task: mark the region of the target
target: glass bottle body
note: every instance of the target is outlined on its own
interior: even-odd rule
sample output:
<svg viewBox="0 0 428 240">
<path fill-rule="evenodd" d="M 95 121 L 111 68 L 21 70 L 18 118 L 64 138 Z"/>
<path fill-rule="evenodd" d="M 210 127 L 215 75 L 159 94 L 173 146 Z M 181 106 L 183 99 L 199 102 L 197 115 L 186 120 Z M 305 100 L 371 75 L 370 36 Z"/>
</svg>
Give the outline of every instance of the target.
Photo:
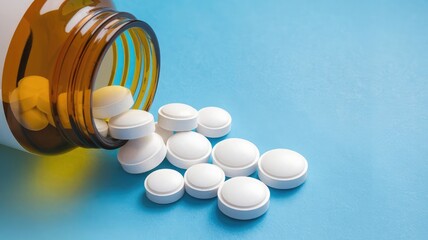
<svg viewBox="0 0 428 240">
<path fill-rule="evenodd" d="M 156 91 L 159 75 L 160 59 L 158 42 L 152 29 L 145 23 L 136 19 L 132 14 L 116 11 L 109 0 L 88 1 L 80 0 L 38 0 L 30 1 L 24 0 L 19 7 L 23 15 L 11 22 L 3 25 L 1 30 L 8 28 L 11 41 L 1 42 L 0 49 L 0 63 L 3 67 L 0 77 L 2 107 L 0 107 L 0 143 L 38 154 L 57 154 L 77 147 L 75 146 L 110 149 L 120 147 L 124 142 L 100 135 L 96 129 L 91 112 L 92 92 L 97 89 L 109 85 L 121 85 L 129 88 L 133 94 L 135 102 L 133 108 L 148 110 L 153 100 Z"/>
</svg>

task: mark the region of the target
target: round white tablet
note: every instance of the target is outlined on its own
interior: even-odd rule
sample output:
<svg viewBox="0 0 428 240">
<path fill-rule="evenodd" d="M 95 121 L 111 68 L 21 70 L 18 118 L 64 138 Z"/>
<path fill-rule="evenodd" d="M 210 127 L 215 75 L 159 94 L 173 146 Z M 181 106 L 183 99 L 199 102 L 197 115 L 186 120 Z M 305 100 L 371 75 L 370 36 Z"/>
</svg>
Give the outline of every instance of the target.
<svg viewBox="0 0 428 240">
<path fill-rule="evenodd" d="M 144 184 L 146 191 L 146 195 L 148 199 L 156 203 L 161 204 L 167 204 L 172 203 L 178 200 L 183 196 L 184 192 L 184 180 L 182 175 L 178 172 L 174 170 L 168 169 L 160 169 L 149 174 L 145 180 Z"/>
<path fill-rule="evenodd" d="M 263 154 L 260 158 L 258 165 L 258 176 L 264 183 L 273 188 L 282 189 L 287 189 L 294 188 L 304 183 L 307 177 L 308 165 L 307 160 L 303 156 L 296 152 L 291 150 L 285 149 L 274 149 Z"/>
<path fill-rule="evenodd" d="M 99 119 L 94 119 L 94 123 L 95 127 L 101 136 L 106 137 L 107 137 L 109 128 L 107 122 L 105 120 Z"/>
<path fill-rule="evenodd" d="M 158 111 L 158 124 L 164 129 L 171 131 L 191 131 L 197 127 L 197 123 L 198 111 L 192 107 L 188 105 L 180 103 L 173 103 L 162 106 Z"/>
<path fill-rule="evenodd" d="M 203 199 L 207 199 L 212 198 L 217 196 L 218 189 L 225 180 L 225 175 L 222 169 L 215 165 L 207 163 L 203 163 L 194 165 L 187 169 L 184 176 L 185 185 L 185 189 L 188 194 L 196 198 Z"/>
<path fill-rule="evenodd" d="M 47 127 L 49 124 L 46 114 L 45 114 L 36 108 L 31 109 L 24 112 L 20 113 L 20 118 L 17 119 L 20 124 L 25 128 L 32 131 L 40 131 Z"/>
<path fill-rule="evenodd" d="M 118 153 L 118 158 L 119 162 L 125 171 L 132 174 L 137 174 L 149 171 L 153 169 L 159 165 L 164 159 L 166 155 L 166 148 L 161 137 L 158 134 L 154 133 L 150 135 L 142 138 L 127 141 L 125 145 L 121 147 Z"/>
<path fill-rule="evenodd" d="M 157 122 L 155 122 L 155 132 L 160 135 L 163 139 L 165 144 L 166 144 L 168 139 L 173 135 L 173 131 L 169 131 L 162 128 L 161 128 Z"/>
<path fill-rule="evenodd" d="M 270 192 L 267 186 L 259 180 L 249 177 L 241 177 L 243 176 L 229 179 L 221 185 L 218 191 L 218 206 L 221 212 L 230 217 L 241 220 L 247 220 L 256 218 L 264 214 L 268 210 L 269 206 Z"/>
<path fill-rule="evenodd" d="M 197 132 L 198 132 L 207 137 L 213 138 L 217 138 L 222 137 L 226 135 L 230 132 L 231 128 L 232 119 L 229 113 L 222 108 L 214 107 L 207 107 L 200 110 L 198 116 L 198 123 Z"/>
<path fill-rule="evenodd" d="M 154 118 L 152 114 L 148 112 L 140 110 L 132 109 L 114 117 L 110 118 L 109 123 L 109 132 L 111 137 L 124 140 L 140 138 L 151 134 L 155 131 L 155 127 Z"/>
<path fill-rule="evenodd" d="M 208 162 L 209 157 L 211 153 L 212 148 L 211 144 L 207 138 L 200 134 L 195 132 L 181 132 L 174 135 L 168 139 L 167 144 L 167 158 L 171 164 L 179 168 L 187 169 L 191 166 L 199 163 Z"/>
<path fill-rule="evenodd" d="M 49 89 L 44 89 L 46 90 L 42 90 L 39 94 L 37 104 L 37 108 L 41 111 L 46 114 L 52 114 L 50 102 L 49 91 Z"/>
<path fill-rule="evenodd" d="M 213 149 L 212 154 L 213 164 L 217 165 L 223 169 L 227 177 L 246 176 L 250 175 L 254 173 L 257 167 L 257 162 L 259 158 L 259 151 L 257 147 L 252 143 L 246 140 L 238 138 L 231 138 L 222 141 L 215 145 Z"/>
<path fill-rule="evenodd" d="M 120 114 L 127 111 L 133 106 L 134 102 L 132 94 L 130 90 L 124 87 L 120 86 L 107 86 L 97 90 L 93 92 L 92 107 L 93 117 L 101 119 L 109 118 Z"/>
<path fill-rule="evenodd" d="M 19 94 L 20 103 L 21 111 L 26 111 L 37 106 L 38 100 L 39 95 L 41 92 L 49 89 L 49 80 L 43 77 L 33 75 L 35 76 L 28 76 L 21 79 L 18 84 Z"/>
</svg>

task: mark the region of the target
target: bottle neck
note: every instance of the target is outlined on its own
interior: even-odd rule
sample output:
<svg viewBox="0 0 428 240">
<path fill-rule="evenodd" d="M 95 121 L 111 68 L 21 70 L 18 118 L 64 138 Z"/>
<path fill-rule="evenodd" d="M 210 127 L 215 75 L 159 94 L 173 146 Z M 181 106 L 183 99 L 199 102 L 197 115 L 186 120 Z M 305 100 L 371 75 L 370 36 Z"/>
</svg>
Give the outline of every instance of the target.
<svg viewBox="0 0 428 240">
<path fill-rule="evenodd" d="M 125 143 L 123 141 L 101 136 L 96 129 L 91 111 L 92 101 L 92 92 L 97 88 L 109 85 L 121 85 L 129 88 L 134 96 L 135 104 L 133 108 L 148 110 L 153 100 L 156 90 L 158 81 L 160 64 L 159 46 L 153 30 L 145 23 L 136 19 L 132 14 L 114 11 L 108 8 L 101 8 L 88 13 L 72 27 L 69 26 L 70 36 L 59 55 L 52 85 L 52 98 L 54 115 L 57 125 L 64 137 L 74 144 L 80 146 L 110 149 L 119 147 Z M 67 114 L 61 114 L 61 108 Z"/>
</svg>

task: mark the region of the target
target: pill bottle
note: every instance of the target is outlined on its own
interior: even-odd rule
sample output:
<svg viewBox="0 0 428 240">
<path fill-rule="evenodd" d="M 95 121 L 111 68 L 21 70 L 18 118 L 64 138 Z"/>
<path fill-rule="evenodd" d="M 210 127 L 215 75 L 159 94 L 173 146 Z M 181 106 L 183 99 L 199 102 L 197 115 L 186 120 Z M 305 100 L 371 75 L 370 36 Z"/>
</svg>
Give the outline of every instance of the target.
<svg viewBox="0 0 428 240">
<path fill-rule="evenodd" d="M 46 155 L 62 153 L 77 147 L 113 149 L 121 146 L 126 142 L 102 136 L 96 129 L 91 109 L 92 92 L 101 87 L 111 85 L 120 85 L 131 89 L 135 103 L 133 108 L 147 110 L 152 103 L 156 90 L 159 76 L 160 60 L 158 41 L 150 26 L 129 13 L 116 11 L 111 0 L 22 0 L 16 1 L 0 0 L 0 135 L 0 144 L 23 150 L 31 153 Z"/>
</svg>

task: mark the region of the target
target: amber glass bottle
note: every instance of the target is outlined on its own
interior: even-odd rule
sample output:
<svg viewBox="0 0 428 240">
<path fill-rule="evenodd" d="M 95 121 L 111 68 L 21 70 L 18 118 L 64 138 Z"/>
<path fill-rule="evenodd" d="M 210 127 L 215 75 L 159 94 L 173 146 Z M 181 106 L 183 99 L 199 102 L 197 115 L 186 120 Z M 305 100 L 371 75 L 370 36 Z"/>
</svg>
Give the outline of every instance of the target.
<svg viewBox="0 0 428 240">
<path fill-rule="evenodd" d="M 30 0 L 10 1 L 0 0 L 3 4 L 0 10 L 0 29 L 2 33 L 0 40 L 0 99 L 2 103 L 0 107 L 0 144 L 9 146 L 38 154 L 57 154 L 78 147 L 110 149 L 120 147 L 125 142 L 100 135 L 94 126 L 91 109 L 92 93 L 95 89 L 109 85 L 121 85 L 130 89 L 135 99 L 134 108 L 147 110 L 153 101 L 159 77 L 160 59 L 158 42 L 152 29 L 145 22 L 137 20 L 132 14 L 116 11 L 110 0 Z"/>
</svg>

